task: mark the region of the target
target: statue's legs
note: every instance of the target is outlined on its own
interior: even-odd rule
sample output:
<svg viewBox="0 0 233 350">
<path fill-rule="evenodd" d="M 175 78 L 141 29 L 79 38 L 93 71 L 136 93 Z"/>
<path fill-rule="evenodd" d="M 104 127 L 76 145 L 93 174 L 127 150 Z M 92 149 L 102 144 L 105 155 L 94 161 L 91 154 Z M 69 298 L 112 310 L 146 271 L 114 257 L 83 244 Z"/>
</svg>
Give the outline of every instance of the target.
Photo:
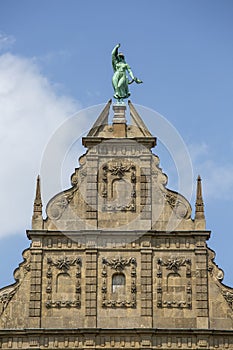
<svg viewBox="0 0 233 350">
<path fill-rule="evenodd" d="M 117 86 L 118 91 L 118 95 L 122 98 L 126 98 L 130 96 L 129 95 L 128 84 L 127 79 L 125 74 L 123 74 L 119 80 L 118 83 L 118 88 Z"/>
<path fill-rule="evenodd" d="M 115 72 L 112 79 L 112 83 L 114 90 L 114 98 L 121 100 L 129 97 L 130 95 L 128 88 L 128 83 L 127 78 L 125 73 L 116 71 L 118 72 Z"/>
</svg>

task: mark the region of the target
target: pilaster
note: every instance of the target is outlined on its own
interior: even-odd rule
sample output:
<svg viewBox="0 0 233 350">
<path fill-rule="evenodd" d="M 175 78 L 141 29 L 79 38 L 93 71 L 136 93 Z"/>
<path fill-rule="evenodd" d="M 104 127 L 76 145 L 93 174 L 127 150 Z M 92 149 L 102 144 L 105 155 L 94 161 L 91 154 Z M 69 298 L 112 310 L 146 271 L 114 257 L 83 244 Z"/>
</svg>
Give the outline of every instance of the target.
<svg viewBox="0 0 233 350">
<path fill-rule="evenodd" d="M 30 291 L 29 314 L 31 327 L 40 327 L 41 322 L 41 300 L 42 290 L 41 292 L 42 284 L 42 242 L 40 238 L 36 238 L 32 242 L 30 267 L 31 271 Z"/>
<path fill-rule="evenodd" d="M 86 274 L 85 279 L 86 283 L 85 298 L 85 313 L 86 319 L 85 321 L 86 327 L 96 327 L 97 305 L 97 250 L 87 250 L 86 253 Z"/>
<path fill-rule="evenodd" d="M 151 327 L 152 325 L 152 314 L 153 310 L 152 301 L 153 300 L 152 295 L 152 280 L 153 276 L 152 271 L 152 251 L 151 249 L 145 250 L 144 248 L 141 252 L 141 308 L 142 324 L 147 327 Z"/>
</svg>

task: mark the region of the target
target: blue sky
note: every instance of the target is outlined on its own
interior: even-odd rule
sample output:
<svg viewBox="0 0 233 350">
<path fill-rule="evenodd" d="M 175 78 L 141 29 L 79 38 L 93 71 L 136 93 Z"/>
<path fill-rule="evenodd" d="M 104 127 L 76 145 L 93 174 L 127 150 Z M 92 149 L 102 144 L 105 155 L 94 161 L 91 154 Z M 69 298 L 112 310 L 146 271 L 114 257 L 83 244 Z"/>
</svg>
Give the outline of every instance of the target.
<svg viewBox="0 0 233 350">
<path fill-rule="evenodd" d="M 165 117 L 176 128 L 189 150 L 193 163 L 194 181 L 198 174 L 202 174 L 207 226 L 212 232 L 212 237 L 208 245 L 217 252 L 216 261 L 225 272 L 224 282 L 233 286 L 232 264 L 231 260 L 233 241 L 232 223 L 233 195 L 233 140 L 232 136 L 233 122 L 233 2 L 228 0 L 150 0 L 119 3 L 115 1 L 43 0 L 2 0 L 0 4 L 0 138 L 1 147 L 0 156 L 2 173 L 0 177 L 1 206 L 0 241 L 0 286 L 13 282 L 12 272 L 21 261 L 21 252 L 29 243 L 25 236 L 25 229 L 29 229 L 35 188 L 35 180 L 46 145 L 58 126 L 73 114 L 80 109 L 106 102 L 113 94 L 111 83 L 112 72 L 111 61 L 111 50 L 116 43 L 120 42 L 127 61 L 137 76 L 143 80 L 143 85 L 131 87 L 132 101 L 157 111 Z M 169 177 L 169 187 L 176 189 L 174 166 L 164 146 L 160 142 L 155 152 L 160 156 L 162 169 Z M 78 154 L 73 161 L 73 169 L 77 164 Z"/>
</svg>

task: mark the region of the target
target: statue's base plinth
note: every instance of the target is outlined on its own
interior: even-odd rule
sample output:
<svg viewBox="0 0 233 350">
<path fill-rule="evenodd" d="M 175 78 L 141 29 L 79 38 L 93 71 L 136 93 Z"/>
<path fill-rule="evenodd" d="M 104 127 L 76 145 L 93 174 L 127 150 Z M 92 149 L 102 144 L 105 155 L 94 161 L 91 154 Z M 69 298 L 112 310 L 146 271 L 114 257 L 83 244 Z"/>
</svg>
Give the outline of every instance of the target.
<svg viewBox="0 0 233 350">
<path fill-rule="evenodd" d="M 113 129 L 114 137 L 126 137 L 126 119 L 125 115 L 126 107 L 125 103 L 117 103 L 113 104 L 113 109 L 114 113 L 113 120 Z"/>
</svg>

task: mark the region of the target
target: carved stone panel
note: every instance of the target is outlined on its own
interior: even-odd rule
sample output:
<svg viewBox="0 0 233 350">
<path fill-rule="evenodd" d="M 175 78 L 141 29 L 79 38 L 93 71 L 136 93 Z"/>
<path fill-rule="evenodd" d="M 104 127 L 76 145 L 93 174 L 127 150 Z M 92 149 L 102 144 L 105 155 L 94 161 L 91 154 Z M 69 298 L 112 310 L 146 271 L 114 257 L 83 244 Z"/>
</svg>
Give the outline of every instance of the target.
<svg viewBox="0 0 233 350">
<path fill-rule="evenodd" d="M 136 295 L 137 291 L 136 284 L 136 259 L 132 257 L 128 258 L 117 257 L 112 259 L 104 258 L 102 260 L 102 306 L 107 307 L 118 308 L 116 307 L 125 308 L 132 308 L 136 307 Z"/>
<path fill-rule="evenodd" d="M 46 308 L 69 308 L 74 307 L 79 308 L 81 305 L 80 296 L 81 298 L 81 258 L 70 258 L 66 256 L 63 256 L 55 260 L 48 256 L 47 263 L 47 282 L 46 291 L 47 295 Z"/>
<path fill-rule="evenodd" d="M 127 211 L 136 212 L 136 165 L 122 161 L 117 162 L 110 162 L 103 165 L 100 170 L 99 177 L 99 193 L 101 200 L 102 207 L 102 211 L 121 211 L 125 212 Z"/>
<path fill-rule="evenodd" d="M 192 292 L 191 269 L 191 260 L 183 257 L 175 257 L 171 256 L 166 258 L 159 258 L 157 261 L 157 276 L 158 280 L 157 289 L 157 307 L 176 308 L 192 308 Z"/>
</svg>

